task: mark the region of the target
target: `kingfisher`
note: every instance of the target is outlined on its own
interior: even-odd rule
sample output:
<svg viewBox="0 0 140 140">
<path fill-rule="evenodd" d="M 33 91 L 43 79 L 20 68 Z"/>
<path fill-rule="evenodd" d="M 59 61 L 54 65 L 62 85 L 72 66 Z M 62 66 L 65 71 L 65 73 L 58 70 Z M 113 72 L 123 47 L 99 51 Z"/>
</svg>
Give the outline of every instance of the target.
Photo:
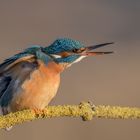
<svg viewBox="0 0 140 140">
<path fill-rule="evenodd" d="M 96 49 L 108 45 L 113 44 L 113 42 L 109 43 L 97 44 L 99 45 L 86 46 L 79 41 L 67 38 L 61 38 L 54 41 L 50 46 L 44 47 L 36 45 L 32 46 L 17 54 L 5 60 L 0 65 L 0 114 L 5 115 L 11 112 L 19 111 L 24 109 L 43 110 L 50 102 L 56 94 L 59 87 L 60 81 L 60 76 L 62 72 L 73 64 L 80 61 L 84 58 L 89 56 L 93 56 L 114 53 L 111 51 L 93 51 Z"/>
</svg>

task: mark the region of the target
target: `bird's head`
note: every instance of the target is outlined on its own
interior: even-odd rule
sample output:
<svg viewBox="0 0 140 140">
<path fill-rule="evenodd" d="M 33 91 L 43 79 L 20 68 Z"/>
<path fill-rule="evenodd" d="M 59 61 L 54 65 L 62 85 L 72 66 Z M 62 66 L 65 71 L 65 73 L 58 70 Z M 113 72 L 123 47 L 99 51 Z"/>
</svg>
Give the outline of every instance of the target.
<svg viewBox="0 0 140 140">
<path fill-rule="evenodd" d="M 62 39 L 58 39 L 55 41 L 49 46 L 44 48 L 45 53 L 49 54 L 54 57 L 54 58 L 57 63 L 65 65 L 67 67 L 74 63 L 78 62 L 84 58 L 90 56 L 94 56 L 98 55 L 107 54 L 113 53 L 112 51 L 102 52 L 94 52 L 94 49 L 96 49 L 100 47 L 107 46 L 105 45 L 114 44 L 111 42 L 112 43 L 107 43 L 101 44 L 90 46 L 87 47 L 83 45 L 83 44 L 78 41 L 67 38 L 60 38 Z"/>
</svg>

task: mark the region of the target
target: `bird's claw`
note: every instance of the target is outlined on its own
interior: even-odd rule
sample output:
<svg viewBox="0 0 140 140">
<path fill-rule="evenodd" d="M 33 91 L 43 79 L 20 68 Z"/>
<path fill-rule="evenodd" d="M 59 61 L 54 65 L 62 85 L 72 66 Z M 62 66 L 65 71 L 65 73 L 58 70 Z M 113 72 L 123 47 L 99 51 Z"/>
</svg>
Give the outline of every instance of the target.
<svg viewBox="0 0 140 140">
<path fill-rule="evenodd" d="M 36 108 L 32 110 L 34 111 L 33 112 L 37 115 L 43 114 L 45 112 L 41 109 Z"/>
</svg>

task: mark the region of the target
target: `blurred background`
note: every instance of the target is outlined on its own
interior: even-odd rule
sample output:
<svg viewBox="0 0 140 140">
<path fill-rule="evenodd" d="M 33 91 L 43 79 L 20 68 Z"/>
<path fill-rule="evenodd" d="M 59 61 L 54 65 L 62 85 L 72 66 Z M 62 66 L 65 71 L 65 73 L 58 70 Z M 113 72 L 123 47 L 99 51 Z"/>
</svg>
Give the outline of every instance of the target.
<svg viewBox="0 0 140 140">
<path fill-rule="evenodd" d="M 140 107 L 140 61 L 140 4 L 140 0 L 56 0 L 14 0 L 10 1 L 6 0 L 0 0 L 0 60 L 1 62 L 6 58 L 25 49 L 31 45 L 36 44 L 44 46 L 47 46 L 57 38 L 64 37 L 72 38 L 80 41 L 87 45 L 95 44 L 115 41 L 114 45 L 103 48 L 98 50 L 115 51 L 115 54 L 88 58 L 66 70 L 62 75 L 61 84 L 57 95 L 50 104 L 56 105 L 61 104 L 77 104 L 81 101 L 93 101 L 96 106 L 101 104 L 108 105 L 115 105 L 135 107 Z M 18 140 L 31 139 L 35 140 L 42 139 L 49 139 L 53 140 L 57 139 L 66 140 L 94 140 L 92 139 L 101 140 L 140 140 L 140 120 L 116 120 L 98 119 L 94 118 L 92 121 L 84 122 L 79 118 L 52 118 L 54 119 L 38 120 L 20 125 L 18 125 L 9 132 L 0 129 L 0 140 Z"/>
</svg>

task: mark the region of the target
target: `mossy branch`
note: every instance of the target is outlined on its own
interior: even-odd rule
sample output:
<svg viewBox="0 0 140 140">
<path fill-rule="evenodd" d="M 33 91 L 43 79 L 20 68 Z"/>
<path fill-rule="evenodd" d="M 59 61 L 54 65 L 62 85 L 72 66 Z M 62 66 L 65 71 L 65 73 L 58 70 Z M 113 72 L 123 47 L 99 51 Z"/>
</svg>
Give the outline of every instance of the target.
<svg viewBox="0 0 140 140">
<path fill-rule="evenodd" d="M 102 106 L 102 105 L 94 107 L 93 105 L 88 102 L 83 102 L 85 103 L 81 103 L 78 105 L 67 105 L 59 106 L 61 105 L 55 106 L 49 106 L 47 107 L 43 110 L 39 112 L 35 112 L 34 110 L 25 110 L 9 114 L 4 116 L 0 116 L 0 128 L 4 128 L 12 126 L 18 124 L 20 124 L 26 121 L 32 121 L 39 118 L 47 118 L 68 116 L 71 117 L 82 117 L 84 121 L 85 120 L 92 120 L 93 117 L 103 118 L 120 119 L 136 119 L 140 118 L 140 108 L 121 107 L 117 106 Z"/>
</svg>

